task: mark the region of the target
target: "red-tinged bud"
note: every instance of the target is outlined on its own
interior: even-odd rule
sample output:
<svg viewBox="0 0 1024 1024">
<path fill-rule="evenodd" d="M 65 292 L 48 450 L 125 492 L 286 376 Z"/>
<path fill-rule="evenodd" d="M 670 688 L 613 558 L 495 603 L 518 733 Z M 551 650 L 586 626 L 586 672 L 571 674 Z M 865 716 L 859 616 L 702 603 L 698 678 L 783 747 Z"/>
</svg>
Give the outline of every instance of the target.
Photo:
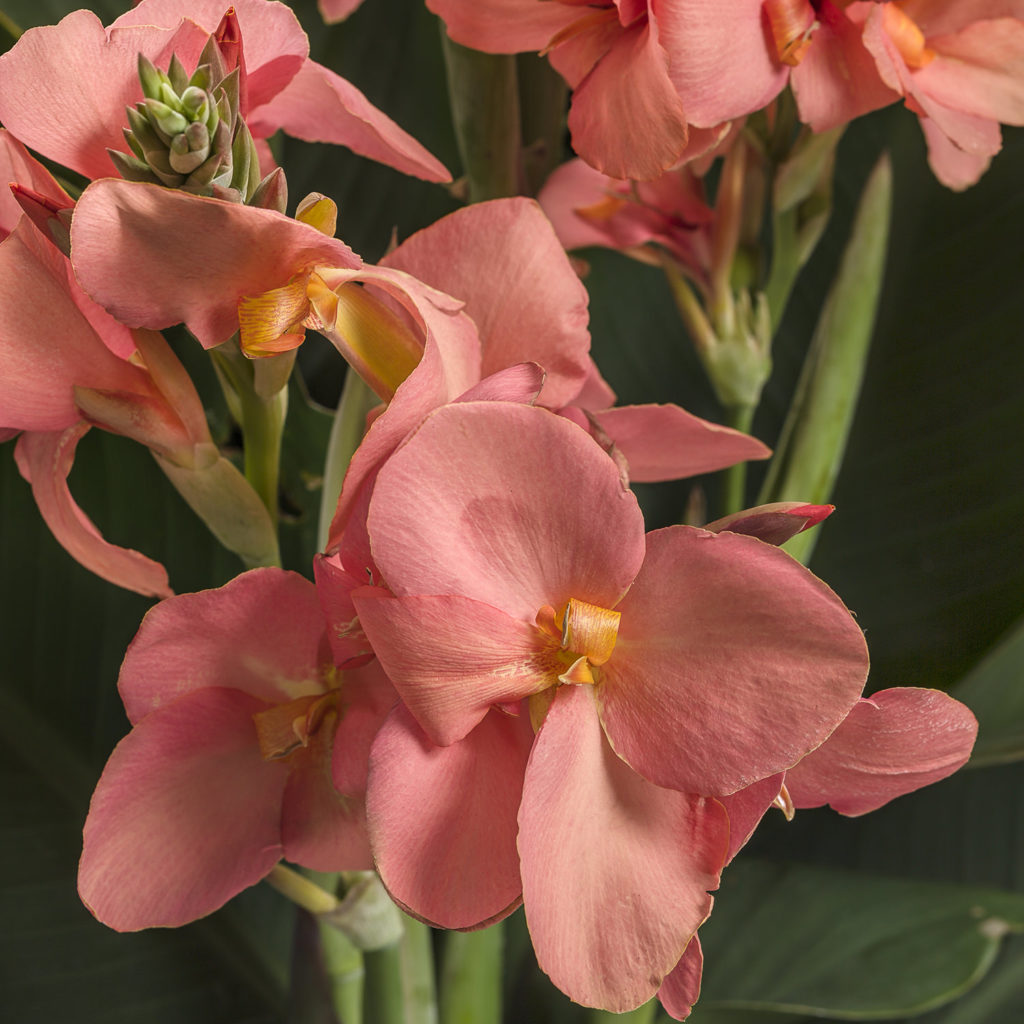
<svg viewBox="0 0 1024 1024">
<path fill-rule="evenodd" d="M 815 505 L 798 502 L 779 502 L 765 505 L 735 513 L 708 524 L 703 528 L 711 532 L 718 533 L 726 531 L 748 535 L 770 544 L 780 545 L 794 536 L 820 523 L 834 511 L 834 505 Z"/>
<path fill-rule="evenodd" d="M 226 71 L 230 72 L 237 68 L 239 75 L 239 112 L 243 118 L 248 113 L 247 90 L 247 78 L 241 31 L 234 6 L 228 8 L 214 33 L 214 38 L 225 65 Z"/>
<path fill-rule="evenodd" d="M 64 203 L 16 183 L 11 183 L 10 188 L 16 200 L 23 211 L 41 232 L 67 257 L 70 253 L 70 224 L 74 203 L 69 199 Z"/>
</svg>

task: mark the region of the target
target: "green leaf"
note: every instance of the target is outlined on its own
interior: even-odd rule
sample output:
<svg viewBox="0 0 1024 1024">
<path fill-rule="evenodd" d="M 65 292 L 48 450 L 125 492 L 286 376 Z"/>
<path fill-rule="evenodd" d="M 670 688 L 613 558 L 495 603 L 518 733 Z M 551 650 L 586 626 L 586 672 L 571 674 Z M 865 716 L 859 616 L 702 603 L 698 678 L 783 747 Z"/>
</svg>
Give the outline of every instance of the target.
<svg viewBox="0 0 1024 1024">
<path fill-rule="evenodd" d="M 953 694 L 972 709 L 979 721 L 979 734 L 971 759 L 972 767 L 1024 759 L 1024 618 L 1015 625 L 1002 642 L 953 689 Z"/>
<path fill-rule="evenodd" d="M 864 1020 L 914 1014 L 950 1001 L 974 984 L 992 964 L 1002 938 L 1010 931 L 1024 931 L 1024 895 L 994 890 L 876 878 L 817 868 L 739 862 L 727 871 L 713 915 L 700 931 L 705 953 L 705 974 L 701 1000 L 703 1007 L 764 1008 L 836 1018 Z"/>
</svg>

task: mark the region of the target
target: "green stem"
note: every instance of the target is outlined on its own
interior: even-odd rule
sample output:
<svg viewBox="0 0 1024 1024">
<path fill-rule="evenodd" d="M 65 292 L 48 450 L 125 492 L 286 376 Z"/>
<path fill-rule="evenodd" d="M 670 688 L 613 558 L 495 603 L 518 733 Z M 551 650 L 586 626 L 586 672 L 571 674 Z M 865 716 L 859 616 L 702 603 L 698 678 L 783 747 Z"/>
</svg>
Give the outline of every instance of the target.
<svg viewBox="0 0 1024 1024">
<path fill-rule="evenodd" d="M 551 66 L 547 59 L 528 53 L 522 53 L 516 57 L 522 124 L 524 189 L 527 195 L 536 195 L 549 175 L 564 159 L 568 89 L 564 80 Z"/>
<path fill-rule="evenodd" d="M 366 974 L 365 1003 L 365 1020 L 374 1024 L 437 1024 L 437 1009 L 433 978 L 432 940 L 429 927 L 405 916 L 403 937 L 398 943 L 380 950 L 364 953 Z"/>
<path fill-rule="evenodd" d="M 288 399 L 287 380 L 294 362 L 294 352 L 264 358 L 259 365 L 242 354 L 235 337 L 209 352 L 231 412 L 239 423 L 243 434 L 244 475 L 266 507 L 275 531 L 278 523 L 278 492 L 281 451 Z"/>
<path fill-rule="evenodd" d="M 453 123 L 467 181 L 469 202 L 517 195 L 521 190 L 522 166 L 520 109 L 515 56 L 486 54 L 462 46 L 448 38 L 442 27 L 442 38 Z"/>
<path fill-rule="evenodd" d="M 364 958 L 362 952 L 338 929 L 323 921 L 318 921 L 320 947 L 329 987 L 331 1003 L 340 1024 L 360 1024 L 363 1020 L 363 990 L 365 978 Z"/>
<path fill-rule="evenodd" d="M 746 496 L 746 462 L 740 462 L 724 470 L 722 477 L 722 515 L 729 515 L 747 507 Z M 750 433 L 755 410 L 755 406 L 734 406 L 726 409 L 727 425 L 745 433 Z"/>
<path fill-rule="evenodd" d="M 888 158 L 883 156 L 869 178 L 856 213 L 852 233 L 818 323 L 776 452 L 758 503 L 792 500 L 823 504 L 830 499 L 844 453 L 859 394 L 881 290 L 887 247 L 892 194 L 892 171 Z M 789 553 L 806 562 L 809 558 L 819 530 L 799 534 L 786 545 Z"/>
<path fill-rule="evenodd" d="M 334 417 L 326 454 L 319 518 L 318 548 L 325 551 L 332 521 L 339 499 L 345 474 L 352 457 L 364 434 L 367 414 L 380 400 L 356 372 L 349 370 L 346 376 L 340 401 Z"/>
<path fill-rule="evenodd" d="M 653 1024 L 658 1006 L 656 998 L 652 1000 L 634 1010 L 619 1014 L 608 1011 L 597 1009 L 590 1011 L 589 1024 Z"/>
<path fill-rule="evenodd" d="M 500 1024 L 502 1012 L 502 974 L 504 947 L 504 930 L 500 923 L 478 931 L 448 933 L 445 939 L 443 972 L 441 980 L 441 1024 Z"/>
</svg>

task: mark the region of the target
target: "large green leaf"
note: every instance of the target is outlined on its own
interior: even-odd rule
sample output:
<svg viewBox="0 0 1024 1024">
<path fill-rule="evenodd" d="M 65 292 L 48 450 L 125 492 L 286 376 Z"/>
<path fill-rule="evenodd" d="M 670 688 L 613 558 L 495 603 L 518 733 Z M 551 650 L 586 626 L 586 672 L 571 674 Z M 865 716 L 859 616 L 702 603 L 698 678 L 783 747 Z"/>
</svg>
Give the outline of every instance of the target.
<svg viewBox="0 0 1024 1024">
<path fill-rule="evenodd" d="M 712 916 L 701 930 L 706 962 L 702 998 L 703 1006 L 766 1008 L 844 1019 L 876 1019 L 917 1013 L 955 998 L 972 985 L 990 967 L 1002 939 L 1010 930 L 1024 931 L 1024 895 L 984 889 L 875 878 L 831 870 L 740 861 L 727 872 Z"/>
</svg>

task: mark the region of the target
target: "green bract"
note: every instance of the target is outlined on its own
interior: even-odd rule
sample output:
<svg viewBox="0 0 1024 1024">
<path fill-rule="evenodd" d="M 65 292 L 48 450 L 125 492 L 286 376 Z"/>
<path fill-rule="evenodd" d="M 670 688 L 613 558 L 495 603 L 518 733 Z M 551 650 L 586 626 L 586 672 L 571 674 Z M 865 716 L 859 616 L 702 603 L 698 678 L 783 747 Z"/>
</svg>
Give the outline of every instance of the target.
<svg viewBox="0 0 1024 1024">
<path fill-rule="evenodd" d="M 274 179 L 260 180 L 258 154 L 239 109 L 239 69 L 228 70 L 214 36 L 209 37 L 196 69 L 190 77 L 175 54 L 166 72 L 159 70 L 141 53 L 138 58 L 138 72 L 143 94 L 142 101 L 126 110 L 129 127 L 123 131 L 132 155 L 109 151 L 121 176 L 128 180 L 154 183 L 206 196 L 283 209 L 280 175 L 275 172 Z"/>
</svg>

